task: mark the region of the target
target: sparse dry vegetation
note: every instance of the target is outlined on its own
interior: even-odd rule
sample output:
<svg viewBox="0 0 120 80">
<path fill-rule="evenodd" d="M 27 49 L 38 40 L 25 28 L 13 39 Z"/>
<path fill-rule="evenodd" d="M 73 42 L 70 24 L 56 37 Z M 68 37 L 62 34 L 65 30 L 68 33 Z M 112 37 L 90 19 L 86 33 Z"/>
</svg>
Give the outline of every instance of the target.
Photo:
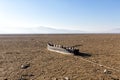
<svg viewBox="0 0 120 80">
<path fill-rule="evenodd" d="M 27 80 L 63 80 L 67 79 L 74 80 L 120 80 L 120 72 L 119 72 L 112 70 L 108 70 L 112 72 L 110 74 L 106 74 L 103 72 L 106 68 L 98 66 L 83 60 L 80 58 L 84 58 L 91 61 L 102 64 L 103 65 L 115 68 L 115 69 L 120 70 L 120 35 L 116 34 L 110 35 L 112 34 L 93 34 L 95 35 L 90 34 L 82 35 L 84 34 L 80 35 L 22 35 L 4 36 L 0 36 L 0 80 L 20 80 L 20 78 L 23 78 Z M 59 44 L 67 46 L 72 46 L 79 45 L 81 46 L 75 46 L 83 53 L 89 54 L 92 56 L 85 57 L 81 56 L 77 56 L 65 55 L 53 52 L 51 52 L 46 49 L 46 45 L 48 41 L 55 43 L 55 44 Z M 28 68 L 24 69 L 21 69 L 21 65 L 25 65 L 23 64 L 30 64 Z"/>
</svg>

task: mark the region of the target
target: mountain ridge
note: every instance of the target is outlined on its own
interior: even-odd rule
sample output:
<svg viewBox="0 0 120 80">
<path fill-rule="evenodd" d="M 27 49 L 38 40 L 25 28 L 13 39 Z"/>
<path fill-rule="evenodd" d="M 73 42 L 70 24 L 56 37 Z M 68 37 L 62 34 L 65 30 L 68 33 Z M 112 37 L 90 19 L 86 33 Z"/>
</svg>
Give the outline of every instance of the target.
<svg viewBox="0 0 120 80">
<path fill-rule="evenodd" d="M 120 33 L 120 28 L 113 29 L 105 31 L 101 32 L 103 31 L 100 32 L 100 31 L 93 32 L 95 31 L 83 31 L 79 30 L 75 29 L 77 30 L 65 29 L 59 29 L 42 26 L 38 26 L 40 27 L 28 27 L 24 28 L 26 27 L 22 28 L 24 27 L 14 28 L 6 28 L 8 29 L 2 28 L 0 30 L 0 34 L 25 34 L 23 33 L 28 34 L 78 34 L 82 33 L 80 34 L 85 33 L 91 33 L 89 34 L 94 33 Z"/>
</svg>

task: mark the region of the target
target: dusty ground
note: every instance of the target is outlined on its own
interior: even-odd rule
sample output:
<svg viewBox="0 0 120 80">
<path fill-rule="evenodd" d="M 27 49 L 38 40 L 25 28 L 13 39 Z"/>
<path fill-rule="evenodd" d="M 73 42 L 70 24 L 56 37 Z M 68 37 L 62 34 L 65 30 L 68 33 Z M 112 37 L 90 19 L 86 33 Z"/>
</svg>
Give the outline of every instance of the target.
<svg viewBox="0 0 120 80">
<path fill-rule="evenodd" d="M 120 80 L 120 71 L 119 73 L 120 67 L 120 35 L 116 34 L 111 35 L 109 34 L 93 34 L 95 35 L 89 34 L 90 35 L 85 34 L 87 35 L 1 35 L 0 38 L 0 80 L 66 80 L 63 78 L 67 77 L 71 80 Z M 46 48 L 46 45 L 48 41 L 57 44 L 59 44 L 67 46 L 75 46 L 79 49 L 82 54 L 78 56 L 64 55 L 57 53 L 48 51 Z M 106 74 L 102 71 L 104 71 L 105 67 L 101 67 L 95 64 L 90 63 L 86 61 L 82 60 L 83 58 L 112 68 L 119 70 L 117 71 L 109 69 L 107 69 L 111 72 L 108 74 Z M 25 69 L 21 69 L 21 65 L 26 64 L 28 63 L 31 66 Z M 20 79 L 22 77 L 25 79 Z"/>
</svg>

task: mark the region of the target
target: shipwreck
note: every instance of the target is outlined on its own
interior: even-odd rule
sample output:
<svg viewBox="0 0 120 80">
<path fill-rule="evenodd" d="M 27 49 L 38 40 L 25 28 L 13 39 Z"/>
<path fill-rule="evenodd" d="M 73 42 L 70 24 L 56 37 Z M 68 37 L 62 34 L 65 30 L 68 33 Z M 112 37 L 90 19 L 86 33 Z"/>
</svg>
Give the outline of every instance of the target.
<svg viewBox="0 0 120 80">
<path fill-rule="evenodd" d="M 64 54 L 74 55 L 79 52 L 79 49 L 75 49 L 74 47 L 65 47 L 62 45 L 58 45 L 50 43 L 47 44 L 47 48 L 50 52 L 51 51 Z"/>
</svg>

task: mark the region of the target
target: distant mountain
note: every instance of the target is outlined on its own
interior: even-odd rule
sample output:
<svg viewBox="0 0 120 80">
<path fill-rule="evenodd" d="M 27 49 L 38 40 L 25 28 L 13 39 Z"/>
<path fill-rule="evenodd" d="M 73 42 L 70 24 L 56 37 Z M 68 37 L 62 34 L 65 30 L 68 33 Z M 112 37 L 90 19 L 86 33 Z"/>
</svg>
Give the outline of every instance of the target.
<svg viewBox="0 0 120 80">
<path fill-rule="evenodd" d="M 33 28 L 35 27 L 25 28 L 19 28 L 21 27 L 17 28 L 5 29 L 0 29 L 0 33 L 5 34 L 10 34 L 8 33 L 12 34 L 17 33 L 15 34 L 19 33 L 18 34 L 24 33 L 22 34 L 26 33 L 24 34 L 30 34 L 28 33 L 32 34 L 30 33 L 35 34 L 59 34 L 66 33 L 64 34 L 70 33 L 74 34 L 75 33 L 86 33 L 84 31 L 76 30 L 71 30 L 67 29 L 69 30 L 65 29 L 58 29 L 52 28 L 41 26 L 39 27 L 37 27 Z"/>
<path fill-rule="evenodd" d="M 84 33 L 84 31 L 76 30 L 71 30 L 67 29 L 69 30 L 65 29 L 60 29 L 50 28 L 41 26 L 34 29 L 30 29 L 35 31 L 32 32 L 43 33 Z"/>
<path fill-rule="evenodd" d="M 95 34 L 93 33 L 120 33 L 120 28 L 112 29 L 113 30 L 108 30 L 104 31 L 106 30 L 102 31 L 95 31 L 97 32 L 93 31 L 89 31 L 89 32 L 77 30 L 62 29 L 49 28 L 49 27 L 40 26 L 38 27 L 31 27 L 25 28 L 21 27 L 17 28 L 0 28 L 0 34 L 74 34 L 85 33 L 89 34 L 88 33 L 92 34 L 91 33 Z"/>
<path fill-rule="evenodd" d="M 31 28 L 25 28 L 21 30 L 24 31 L 26 33 L 39 33 L 37 34 L 41 33 L 45 34 L 43 33 L 48 34 L 52 34 L 59 33 L 57 34 L 64 33 L 83 33 L 83 31 L 75 30 L 70 30 L 62 29 L 58 29 L 46 27 L 40 26 L 41 27 Z"/>
<path fill-rule="evenodd" d="M 108 32 L 110 33 L 120 33 L 120 28 L 115 28 L 117 29 L 113 29 Z"/>
</svg>

